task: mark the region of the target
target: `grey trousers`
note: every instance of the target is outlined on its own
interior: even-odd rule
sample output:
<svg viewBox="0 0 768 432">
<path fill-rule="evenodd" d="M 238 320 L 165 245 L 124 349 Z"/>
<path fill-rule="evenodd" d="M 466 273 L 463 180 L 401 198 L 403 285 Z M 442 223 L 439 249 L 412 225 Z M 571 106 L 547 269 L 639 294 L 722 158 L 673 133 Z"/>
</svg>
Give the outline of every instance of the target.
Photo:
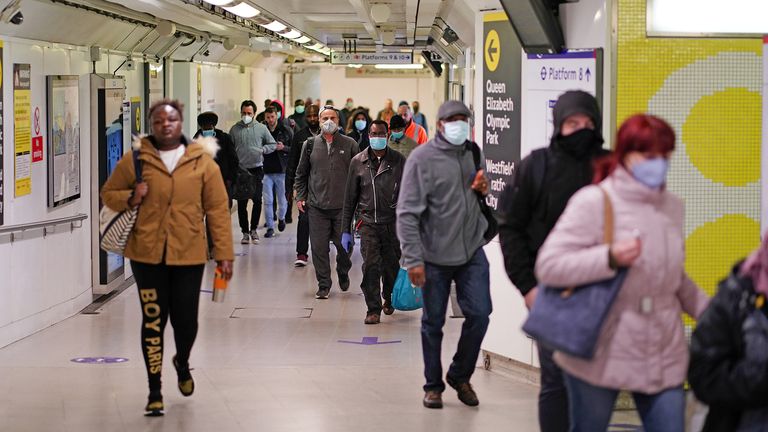
<svg viewBox="0 0 768 432">
<path fill-rule="evenodd" d="M 342 209 L 327 210 L 309 206 L 308 208 L 310 240 L 313 262 L 319 289 L 330 289 L 332 285 L 330 262 L 330 242 L 333 242 L 336 248 L 337 273 L 347 278 L 351 265 L 351 261 L 349 255 L 341 245 L 341 229 Z"/>
</svg>

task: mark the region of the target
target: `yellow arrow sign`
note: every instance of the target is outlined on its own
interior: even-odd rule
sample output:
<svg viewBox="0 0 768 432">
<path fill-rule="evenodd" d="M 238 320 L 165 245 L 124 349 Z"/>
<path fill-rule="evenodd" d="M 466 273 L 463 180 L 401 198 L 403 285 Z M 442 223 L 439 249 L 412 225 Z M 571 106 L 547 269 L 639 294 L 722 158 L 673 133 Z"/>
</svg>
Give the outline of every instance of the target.
<svg viewBox="0 0 768 432">
<path fill-rule="evenodd" d="M 496 30 L 491 30 L 486 36 L 484 54 L 485 62 L 489 70 L 493 72 L 497 69 L 501 55 L 501 47 L 499 35 Z"/>
</svg>

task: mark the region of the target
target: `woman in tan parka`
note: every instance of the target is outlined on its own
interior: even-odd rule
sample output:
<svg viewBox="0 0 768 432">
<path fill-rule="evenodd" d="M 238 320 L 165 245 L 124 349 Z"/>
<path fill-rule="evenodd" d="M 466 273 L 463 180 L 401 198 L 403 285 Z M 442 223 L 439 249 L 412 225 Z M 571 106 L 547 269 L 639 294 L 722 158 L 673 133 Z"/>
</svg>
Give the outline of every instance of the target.
<svg viewBox="0 0 768 432">
<path fill-rule="evenodd" d="M 138 217 L 123 254 L 129 258 L 138 287 L 143 317 L 141 338 L 150 391 L 146 408 L 147 415 L 162 415 L 164 408 L 161 391 L 164 328 L 169 316 L 175 332 L 176 352 L 173 361 L 178 377 L 178 388 L 185 397 L 194 392 L 194 382 L 190 373 L 188 360 L 197 332 L 197 318 L 201 282 L 208 253 L 204 222 L 206 217 L 213 243 L 213 256 L 226 280 L 232 276 L 233 250 L 227 192 L 219 169 L 213 158 L 218 148 L 215 140 L 207 138 L 190 142 L 182 135 L 183 105 L 177 101 L 163 100 L 152 105 L 149 112 L 152 134 L 133 143 L 141 165 L 143 182 L 137 185 L 132 155 L 124 156 L 100 192 L 104 204 L 117 212 L 139 206 Z"/>
<path fill-rule="evenodd" d="M 539 252 L 536 264 L 536 276 L 541 284 L 566 287 L 575 286 L 612 278 L 619 267 L 628 267 L 627 276 L 602 326 L 594 357 L 588 361 L 556 351 L 555 360 L 563 370 L 569 398 L 571 431 L 599 432 L 607 430 L 616 397 L 621 389 L 632 392 L 646 432 L 684 432 L 684 401 L 683 385 L 688 365 L 688 350 L 682 320 L 682 311 L 697 319 L 708 303 L 708 297 L 686 276 L 683 225 L 684 211 L 682 201 L 666 189 L 666 176 L 675 142 L 675 134 L 670 126 L 660 118 L 648 115 L 637 115 L 627 119 L 618 132 L 615 152 L 597 164 L 595 185 L 585 187 L 575 194 Z M 602 213 L 604 205 L 604 191 L 613 205 L 615 240 L 612 245 L 604 244 Z"/>
</svg>

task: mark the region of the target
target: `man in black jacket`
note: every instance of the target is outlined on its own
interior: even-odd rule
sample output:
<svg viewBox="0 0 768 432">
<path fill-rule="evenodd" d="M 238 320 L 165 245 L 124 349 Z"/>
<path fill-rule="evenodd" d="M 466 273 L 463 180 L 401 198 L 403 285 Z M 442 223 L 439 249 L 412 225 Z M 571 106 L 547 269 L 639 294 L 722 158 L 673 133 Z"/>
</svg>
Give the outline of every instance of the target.
<svg viewBox="0 0 768 432">
<path fill-rule="evenodd" d="M 345 188 L 347 175 L 351 159 L 359 153 L 357 144 L 354 140 L 339 133 L 339 115 L 337 110 L 330 105 L 320 109 L 321 134 L 304 143 L 295 179 L 296 200 L 299 211 L 308 213 L 312 254 L 316 276 L 318 283 L 317 299 L 327 299 L 332 285 L 331 275 L 329 242 L 333 242 L 337 252 L 336 256 L 338 281 L 341 291 L 349 290 L 349 278 L 348 274 L 351 264 L 349 253 L 341 246 L 341 223 L 344 197 L 341 191 Z"/>
<path fill-rule="evenodd" d="M 288 166 L 286 172 L 286 190 L 288 202 L 288 213 L 286 216 L 286 222 L 291 224 L 291 217 L 294 193 L 294 187 L 296 171 L 300 158 L 304 143 L 309 139 L 319 135 L 320 131 L 319 118 L 318 114 L 319 110 L 316 105 L 310 104 L 306 109 L 305 114 L 305 118 L 307 122 L 307 126 L 296 133 L 294 137 L 289 158 Z M 297 257 L 294 263 L 295 267 L 304 267 L 308 264 L 309 240 L 309 223 L 307 214 L 303 212 L 299 212 L 297 226 L 297 245 L 296 247 Z"/>
<path fill-rule="evenodd" d="M 197 121 L 200 129 L 195 133 L 194 138 L 203 137 L 211 137 L 216 139 L 220 147 L 220 149 L 215 158 L 216 163 L 218 164 L 230 198 L 230 209 L 232 204 L 231 199 L 232 187 L 237 177 L 239 162 L 235 147 L 230 135 L 219 129 L 215 129 L 219 118 L 216 113 L 210 111 L 201 113 L 198 117 Z"/>
<path fill-rule="evenodd" d="M 264 155 L 264 187 L 262 195 L 267 227 L 265 238 L 270 238 L 274 236 L 274 200 L 276 196 L 278 203 L 277 208 L 278 230 L 282 232 L 285 228 L 285 218 L 287 210 L 287 200 L 285 188 L 285 171 L 287 166 L 293 138 L 291 131 L 279 120 L 275 109 L 271 107 L 266 110 L 265 117 L 266 125 L 277 144 L 276 151 L 269 154 Z"/>
<path fill-rule="evenodd" d="M 386 122 L 378 119 L 372 123 L 369 131 L 370 147 L 356 155 L 351 161 L 347 179 L 342 224 L 342 245 L 349 252 L 354 241 L 352 223 L 356 208 L 360 211 L 359 231 L 361 239 L 361 253 L 363 257 L 361 288 L 364 294 L 367 306 L 365 324 L 379 324 L 382 311 L 389 316 L 394 312 L 391 302 L 393 288 L 399 268 L 400 247 L 396 232 L 396 215 L 395 210 L 406 157 L 396 151 L 387 147 L 388 129 Z M 382 284 L 384 301 L 382 306 Z"/>
<path fill-rule="evenodd" d="M 564 210 L 568 201 L 575 192 L 593 181 L 593 160 L 607 153 L 602 147 L 601 116 L 596 99 L 584 91 L 569 91 L 560 96 L 553 109 L 554 131 L 548 148 L 536 150 L 522 160 L 512 182 L 501 195 L 499 236 L 507 274 L 524 297 L 526 306 L 531 309 L 537 292 L 537 281 L 534 274 L 534 267 L 537 253 Z M 542 432 L 566 432 L 569 426 L 568 399 L 561 371 L 552 358 L 553 351 L 538 346 L 541 369 L 541 387 L 539 397 L 539 422 Z"/>
</svg>

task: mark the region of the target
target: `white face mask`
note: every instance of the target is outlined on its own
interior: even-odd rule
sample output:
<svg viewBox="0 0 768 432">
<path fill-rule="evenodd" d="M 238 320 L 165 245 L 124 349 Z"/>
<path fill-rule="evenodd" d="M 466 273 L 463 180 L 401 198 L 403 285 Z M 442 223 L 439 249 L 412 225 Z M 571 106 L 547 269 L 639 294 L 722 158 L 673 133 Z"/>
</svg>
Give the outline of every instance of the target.
<svg viewBox="0 0 768 432">
<path fill-rule="evenodd" d="M 448 122 L 444 123 L 444 130 L 443 134 L 447 141 L 454 145 L 463 145 L 468 138 L 470 129 L 468 122 L 459 120 L 458 121 Z"/>
<path fill-rule="evenodd" d="M 333 134 L 338 130 L 338 126 L 337 125 L 334 121 L 329 119 L 322 124 L 322 131 L 325 133 L 329 134 Z"/>
<path fill-rule="evenodd" d="M 251 123 L 253 121 L 253 117 L 252 116 L 244 115 L 243 114 L 242 119 L 243 123 L 247 125 Z"/>
</svg>

